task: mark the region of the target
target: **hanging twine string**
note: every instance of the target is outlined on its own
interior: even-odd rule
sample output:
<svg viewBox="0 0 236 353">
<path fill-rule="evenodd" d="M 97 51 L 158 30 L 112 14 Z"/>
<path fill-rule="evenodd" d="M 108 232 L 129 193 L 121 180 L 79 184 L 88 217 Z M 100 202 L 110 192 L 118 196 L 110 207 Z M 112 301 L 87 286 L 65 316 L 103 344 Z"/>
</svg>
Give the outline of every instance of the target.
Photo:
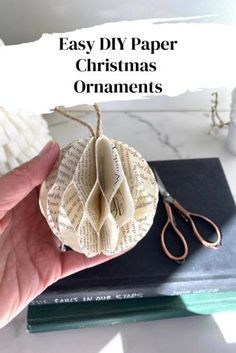
<svg viewBox="0 0 236 353">
<path fill-rule="evenodd" d="M 100 108 L 96 102 L 94 105 L 94 107 L 97 115 L 97 119 L 96 134 L 96 138 L 100 137 L 102 134 L 102 119 L 101 112 Z"/>
<path fill-rule="evenodd" d="M 92 136 L 95 137 L 95 133 L 93 129 L 90 125 L 79 118 L 77 117 L 75 117 L 63 110 L 57 107 L 56 107 L 51 111 L 57 112 L 62 115 L 81 124 L 88 128 Z"/>
<path fill-rule="evenodd" d="M 101 111 L 98 105 L 96 103 L 92 106 L 94 106 L 97 116 L 97 120 L 96 133 L 94 130 L 91 125 L 82 120 L 78 117 L 75 117 L 66 111 L 59 108 L 60 107 L 55 107 L 52 111 L 56 112 L 64 116 L 81 124 L 87 128 L 88 128 L 92 136 L 96 138 L 96 139 L 101 136 L 102 132 L 102 120 Z M 72 112 L 76 112 L 75 110 Z"/>
</svg>

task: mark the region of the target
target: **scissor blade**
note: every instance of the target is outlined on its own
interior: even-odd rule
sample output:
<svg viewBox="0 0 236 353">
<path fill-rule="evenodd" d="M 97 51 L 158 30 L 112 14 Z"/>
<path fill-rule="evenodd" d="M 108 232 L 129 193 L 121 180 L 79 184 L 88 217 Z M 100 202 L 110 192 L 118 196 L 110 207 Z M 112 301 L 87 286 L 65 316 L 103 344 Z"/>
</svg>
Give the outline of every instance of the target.
<svg viewBox="0 0 236 353">
<path fill-rule="evenodd" d="M 164 196 L 169 193 L 167 191 L 167 190 L 160 177 L 157 172 L 154 168 L 152 168 L 153 172 L 159 187 L 159 190 L 161 195 Z"/>
</svg>

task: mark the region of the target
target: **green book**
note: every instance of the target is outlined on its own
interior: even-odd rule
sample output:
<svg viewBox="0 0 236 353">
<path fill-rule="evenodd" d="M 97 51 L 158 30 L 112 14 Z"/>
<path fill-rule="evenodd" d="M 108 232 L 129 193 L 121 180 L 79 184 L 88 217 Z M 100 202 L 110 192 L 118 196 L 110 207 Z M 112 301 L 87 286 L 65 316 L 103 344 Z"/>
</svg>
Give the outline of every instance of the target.
<svg viewBox="0 0 236 353">
<path fill-rule="evenodd" d="M 236 291 L 231 292 L 222 292 L 210 293 L 192 294 L 177 296 L 161 296 L 154 298 L 100 301 L 72 303 L 53 305 L 55 304 L 41 305 L 29 305 L 28 309 L 27 324 L 28 331 L 32 333 L 60 330 L 73 329 L 88 327 L 102 326 L 133 322 L 156 320 L 168 318 L 182 317 L 196 315 L 208 315 L 217 312 L 222 312 L 232 310 L 236 310 Z"/>
</svg>

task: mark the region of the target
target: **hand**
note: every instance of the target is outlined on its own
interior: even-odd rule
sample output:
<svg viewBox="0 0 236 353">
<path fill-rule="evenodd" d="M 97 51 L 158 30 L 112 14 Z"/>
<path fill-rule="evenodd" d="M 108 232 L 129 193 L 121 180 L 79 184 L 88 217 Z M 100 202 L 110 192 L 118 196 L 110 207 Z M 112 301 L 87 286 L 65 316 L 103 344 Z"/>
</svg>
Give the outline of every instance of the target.
<svg viewBox="0 0 236 353">
<path fill-rule="evenodd" d="M 46 178 L 50 172 L 59 154 L 59 146 L 54 142 L 50 142 L 39 155 L 27 163 L 0 178 L 0 327 L 4 326 L 22 310 L 32 300 L 44 290 L 48 286 L 59 279 L 86 268 L 94 266 L 109 259 L 107 256 L 101 255 L 90 258 L 72 251 L 62 253 L 59 248 L 59 240 L 53 235 L 40 211 L 38 203 L 39 186 Z"/>
</svg>

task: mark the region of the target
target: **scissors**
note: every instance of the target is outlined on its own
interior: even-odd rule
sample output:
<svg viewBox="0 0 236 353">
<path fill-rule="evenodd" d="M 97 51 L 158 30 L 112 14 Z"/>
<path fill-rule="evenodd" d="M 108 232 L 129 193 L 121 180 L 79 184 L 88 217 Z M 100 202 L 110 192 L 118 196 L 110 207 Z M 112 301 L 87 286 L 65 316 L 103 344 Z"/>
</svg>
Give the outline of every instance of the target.
<svg viewBox="0 0 236 353">
<path fill-rule="evenodd" d="M 206 247 L 217 249 L 221 246 L 222 238 L 221 232 L 219 228 L 213 221 L 206 217 L 202 215 L 191 212 L 187 210 L 172 197 L 167 190 L 158 174 L 155 169 L 152 169 L 158 184 L 160 193 L 162 196 L 167 215 L 167 221 L 162 230 L 161 235 L 161 244 L 164 251 L 167 256 L 171 259 L 181 263 L 185 262 L 188 255 L 188 246 L 184 236 L 177 226 L 174 217 L 173 213 L 172 208 L 173 207 L 178 211 L 185 221 L 190 222 L 193 233 L 200 243 Z M 182 243 L 184 250 L 182 255 L 176 256 L 171 253 L 167 247 L 165 240 L 166 233 L 168 226 L 171 226 L 179 238 Z M 198 230 L 194 221 L 194 218 L 206 223 L 211 226 L 214 230 L 216 234 L 216 240 L 212 242 L 205 240 Z"/>
</svg>

